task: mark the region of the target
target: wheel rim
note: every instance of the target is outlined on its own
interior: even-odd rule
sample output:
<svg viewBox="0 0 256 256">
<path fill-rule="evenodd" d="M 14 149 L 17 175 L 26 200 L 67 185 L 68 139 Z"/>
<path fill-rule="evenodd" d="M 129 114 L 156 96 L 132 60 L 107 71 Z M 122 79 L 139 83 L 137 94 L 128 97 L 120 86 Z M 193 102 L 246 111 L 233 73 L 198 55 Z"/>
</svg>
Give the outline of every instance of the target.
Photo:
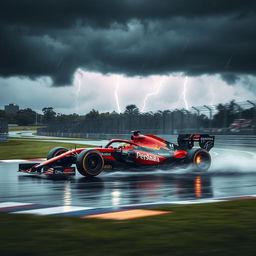
<svg viewBox="0 0 256 256">
<path fill-rule="evenodd" d="M 209 153 L 204 151 L 201 151 L 197 153 L 194 158 L 194 165 L 200 170 L 206 170 L 210 167 L 211 161 Z"/>
<path fill-rule="evenodd" d="M 197 165 L 200 165 L 204 160 L 202 156 L 200 155 L 196 156 L 196 157 L 195 161 Z"/>
<path fill-rule="evenodd" d="M 89 174 L 94 175 L 101 171 L 103 167 L 103 163 L 102 158 L 99 154 L 95 153 L 90 153 L 90 154 L 85 156 L 83 162 L 83 166 L 84 170 L 88 172 Z"/>
</svg>

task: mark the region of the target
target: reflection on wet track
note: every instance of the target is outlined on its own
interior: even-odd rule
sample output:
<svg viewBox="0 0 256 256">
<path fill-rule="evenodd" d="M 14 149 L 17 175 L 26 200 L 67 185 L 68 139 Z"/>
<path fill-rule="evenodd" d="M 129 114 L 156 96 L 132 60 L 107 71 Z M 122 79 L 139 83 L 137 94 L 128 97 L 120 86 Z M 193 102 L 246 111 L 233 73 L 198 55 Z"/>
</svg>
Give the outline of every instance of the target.
<svg viewBox="0 0 256 256">
<path fill-rule="evenodd" d="M 213 197 L 211 182 L 212 177 L 209 175 L 199 176 L 201 175 L 175 175 L 163 173 L 151 174 L 142 173 L 137 174 L 107 173 L 95 178 L 86 178 L 79 175 L 76 177 L 65 179 L 52 179 L 40 176 L 19 175 L 12 171 L 16 169 L 16 164 L 1 164 L 1 178 L 0 201 L 17 201 L 56 205 L 77 205 L 95 207 L 118 206 L 118 205 L 131 204 L 148 203 L 162 201 L 173 201 L 185 199 L 208 197 Z M 5 176 L 5 181 L 2 177 Z"/>
<path fill-rule="evenodd" d="M 0 201 L 32 202 L 34 203 L 54 205 L 72 205 L 92 207 L 117 207 L 121 205 L 166 202 L 185 200 L 249 195 L 256 194 L 256 175 L 255 166 L 246 162 L 241 153 L 237 153 L 240 158 L 239 162 L 244 162 L 243 171 L 239 171 L 241 167 L 236 165 L 235 160 L 228 163 L 233 167 L 228 168 L 228 164 L 224 164 L 223 159 L 217 154 L 221 154 L 216 151 L 214 157 L 219 159 L 213 166 L 210 172 L 203 174 L 193 173 L 189 173 L 185 170 L 180 170 L 140 172 L 103 172 L 100 176 L 93 178 L 86 178 L 78 174 L 74 177 L 66 179 L 52 179 L 41 176 L 31 176 L 17 173 L 17 167 L 18 163 L 0 163 Z M 232 153 L 233 160 L 238 158 Z M 247 153 L 243 156 L 248 158 Z M 254 165 L 256 160 L 253 160 Z"/>
</svg>

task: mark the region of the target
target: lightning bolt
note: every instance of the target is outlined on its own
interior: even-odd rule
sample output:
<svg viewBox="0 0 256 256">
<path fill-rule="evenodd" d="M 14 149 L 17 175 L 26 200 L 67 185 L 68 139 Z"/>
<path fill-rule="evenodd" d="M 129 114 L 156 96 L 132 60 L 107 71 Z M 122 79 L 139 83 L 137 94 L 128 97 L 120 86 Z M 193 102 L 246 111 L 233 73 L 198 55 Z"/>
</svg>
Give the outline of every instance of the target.
<svg viewBox="0 0 256 256">
<path fill-rule="evenodd" d="M 190 109 L 189 108 L 186 96 L 187 92 L 187 81 L 188 79 L 186 75 L 183 85 L 183 90 L 182 95 L 185 107 L 186 110 Z"/>
<path fill-rule="evenodd" d="M 148 100 L 151 96 L 157 95 L 160 91 L 164 83 L 163 83 L 165 79 L 166 78 L 162 78 L 158 84 L 157 85 L 156 90 L 152 92 L 147 94 L 144 99 L 143 104 L 141 111 L 144 112 L 146 107 L 146 104 Z"/>
<path fill-rule="evenodd" d="M 76 111 L 78 114 L 79 106 L 79 97 L 81 90 L 81 80 L 83 76 L 83 71 L 80 69 L 78 69 L 77 74 L 75 77 L 76 89 L 76 95 L 75 93 L 76 99 L 75 98 L 76 106 Z"/>
<path fill-rule="evenodd" d="M 118 94 L 120 82 L 120 77 L 118 74 L 116 77 L 116 82 L 114 94 L 117 108 L 117 112 L 120 114 L 121 113 L 121 109 L 120 107 Z"/>
</svg>

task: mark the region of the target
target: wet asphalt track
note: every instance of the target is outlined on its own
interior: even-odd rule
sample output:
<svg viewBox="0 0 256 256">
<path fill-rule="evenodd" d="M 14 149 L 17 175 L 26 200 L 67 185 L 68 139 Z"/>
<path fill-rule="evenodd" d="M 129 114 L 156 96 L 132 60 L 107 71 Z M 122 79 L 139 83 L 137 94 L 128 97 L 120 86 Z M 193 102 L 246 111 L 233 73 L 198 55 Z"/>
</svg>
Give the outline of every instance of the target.
<svg viewBox="0 0 256 256">
<path fill-rule="evenodd" d="M 71 205 L 91 207 L 118 207 L 121 205 L 166 202 L 207 198 L 213 198 L 237 196 L 256 195 L 256 155 L 255 151 L 247 149 L 238 149 L 234 150 L 220 149 L 215 149 L 211 151 L 213 161 L 213 165 L 210 171 L 204 174 L 192 173 L 185 170 L 180 170 L 137 172 L 128 171 L 104 172 L 94 179 L 89 179 L 82 176 L 79 173 L 74 177 L 66 179 L 53 179 L 40 176 L 31 176 L 24 174 L 17 173 L 18 163 L 0 163 L 0 201 L 7 201 L 24 202 L 53 205 Z"/>
</svg>

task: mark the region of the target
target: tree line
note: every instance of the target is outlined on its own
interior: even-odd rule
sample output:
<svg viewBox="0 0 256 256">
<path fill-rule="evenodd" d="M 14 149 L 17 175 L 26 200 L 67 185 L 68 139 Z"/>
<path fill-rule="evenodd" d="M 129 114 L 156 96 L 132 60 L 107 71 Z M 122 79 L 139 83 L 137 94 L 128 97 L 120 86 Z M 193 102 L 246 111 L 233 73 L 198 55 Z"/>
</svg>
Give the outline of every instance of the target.
<svg viewBox="0 0 256 256">
<path fill-rule="evenodd" d="M 75 114 L 69 115 L 58 114 L 53 117 L 46 130 L 52 132 L 56 131 L 61 132 L 86 133 L 127 133 L 134 129 L 140 129 L 145 132 L 156 133 L 161 133 L 165 134 L 179 132 L 207 131 L 221 130 L 228 130 L 234 120 L 239 119 L 247 119 L 252 120 L 251 125 L 255 122 L 256 113 L 253 107 L 244 109 L 238 105 L 234 100 L 226 104 L 221 104 L 217 105 L 215 110 L 210 116 L 209 112 L 197 111 L 188 111 L 184 109 L 167 110 L 152 112 L 140 112 L 138 107 L 133 104 L 126 106 L 124 113 L 110 112 L 101 113 L 94 109 L 85 115 L 79 115 Z"/>
<path fill-rule="evenodd" d="M 128 105 L 122 113 L 112 112 L 105 112 L 101 113 L 94 109 L 83 115 L 79 115 L 75 113 L 71 114 L 66 114 L 56 113 L 53 107 L 44 107 L 41 114 L 29 108 L 19 110 L 16 114 L 7 114 L 4 110 L 0 110 L 0 117 L 4 117 L 10 123 L 15 123 L 19 125 L 28 125 L 43 124 L 57 127 L 59 125 L 70 127 L 76 125 L 76 127 L 81 127 L 88 124 L 89 120 L 91 123 L 93 120 L 109 122 L 113 122 L 113 120 L 119 120 L 123 119 L 128 120 L 123 124 L 127 126 L 128 122 L 132 120 L 138 123 L 137 118 L 145 121 L 148 127 L 155 127 L 155 129 L 159 129 L 159 124 L 154 124 L 151 122 L 157 122 L 163 124 L 161 126 L 164 130 L 165 122 L 175 122 L 181 125 L 189 125 L 201 128 L 218 128 L 229 127 L 235 119 L 242 119 L 240 118 L 255 120 L 255 108 L 253 107 L 244 109 L 233 100 L 226 104 L 218 104 L 213 115 L 211 116 L 207 113 L 202 111 L 198 113 L 181 109 L 157 111 L 155 112 L 140 112 L 139 108 L 134 104 Z"/>
</svg>

